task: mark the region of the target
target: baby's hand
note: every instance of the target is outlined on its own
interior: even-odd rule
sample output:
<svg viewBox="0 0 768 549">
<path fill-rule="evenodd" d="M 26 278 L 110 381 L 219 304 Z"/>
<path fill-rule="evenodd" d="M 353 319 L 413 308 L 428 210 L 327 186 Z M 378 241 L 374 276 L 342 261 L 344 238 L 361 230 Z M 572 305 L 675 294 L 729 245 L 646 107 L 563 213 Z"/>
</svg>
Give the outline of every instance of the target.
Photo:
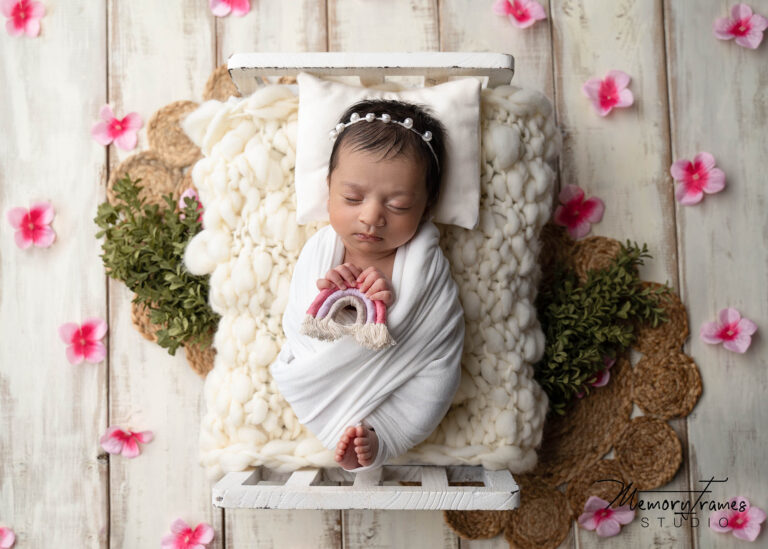
<svg viewBox="0 0 768 549">
<path fill-rule="evenodd" d="M 317 284 L 318 289 L 322 290 L 331 288 L 335 285 L 338 289 L 342 290 L 356 286 L 356 278 L 362 273 L 360 268 L 351 263 L 344 263 L 328 271 L 325 278 L 318 279 Z"/>
<path fill-rule="evenodd" d="M 362 283 L 358 289 L 370 299 L 375 300 L 381 300 L 388 307 L 394 302 L 394 289 L 391 283 L 383 272 L 372 266 L 366 269 L 357 277 L 357 281 Z"/>
</svg>

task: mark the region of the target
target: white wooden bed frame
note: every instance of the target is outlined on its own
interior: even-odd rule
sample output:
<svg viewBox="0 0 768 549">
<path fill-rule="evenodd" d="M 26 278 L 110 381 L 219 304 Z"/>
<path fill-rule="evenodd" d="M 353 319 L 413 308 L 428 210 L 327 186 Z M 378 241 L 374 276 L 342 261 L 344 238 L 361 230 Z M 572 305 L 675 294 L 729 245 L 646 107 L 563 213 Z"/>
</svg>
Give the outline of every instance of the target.
<svg viewBox="0 0 768 549">
<path fill-rule="evenodd" d="M 381 468 L 356 474 L 340 468 L 325 469 L 305 468 L 289 473 L 279 473 L 260 466 L 253 470 L 228 473 L 212 487 L 213 506 L 225 508 L 283 509 L 377 509 L 400 510 L 509 510 L 519 506 L 519 488 L 509 470 L 490 471 L 478 466 L 386 465 Z M 362 84 L 368 86 L 383 82 L 387 76 L 422 76 L 426 87 L 457 76 L 484 76 L 484 84 L 492 87 L 510 82 L 514 72 L 513 56 L 496 53 L 432 52 L 393 53 L 341 53 L 313 52 L 308 53 L 249 53 L 233 54 L 228 61 L 229 73 L 241 94 L 245 96 L 256 90 L 263 78 L 283 76 L 294 76 L 303 70 L 319 76 L 358 76 Z M 401 481 L 415 483 L 419 485 L 400 485 Z"/>
</svg>

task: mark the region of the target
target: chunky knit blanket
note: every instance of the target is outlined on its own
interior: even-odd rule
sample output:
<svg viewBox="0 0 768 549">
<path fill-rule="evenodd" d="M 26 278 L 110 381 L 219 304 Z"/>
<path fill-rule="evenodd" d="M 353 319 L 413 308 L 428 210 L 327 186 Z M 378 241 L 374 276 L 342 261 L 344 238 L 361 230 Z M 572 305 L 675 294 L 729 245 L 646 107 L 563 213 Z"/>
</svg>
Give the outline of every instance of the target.
<svg viewBox="0 0 768 549">
<path fill-rule="evenodd" d="M 338 467 L 331 452 L 299 421 L 268 371 L 286 339 L 280 322 L 286 307 L 292 271 L 304 242 L 327 223 L 298 226 L 295 221 L 295 197 L 292 178 L 295 156 L 298 98 L 289 86 L 269 85 L 248 97 L 206 102 L 184 120 L 183 128 L 205 155 L 193 168 L 192 176 L 204 208 L 204 229 L 188 243 L 184 263 L 193 274 L 210 274 L 210 304 L 222 316 L 214 340 L 216 361 L 203 386 L 206 410 L 202 420 L 199 443 L 201 461 L 210 479 L 258 465 L 285 472 L 308 466 Z M 517 474 L 534 468 L 548 404 L 545 394 L 534 380 L 532 365 L 544 355 L 544 337 L 533 306 L 540 274 L 538 265 L 539 231 L 550 216 L 554 173 L 548 162 L 554 161 L 560 142 L 549 100 L 536 92 L 507 85 L 482 91 L 482 188 L 479 225 L 475 230 L 439 225 L 440 243 L 457 284 L 466 324 L 461 381 L 447 413 L 434 431 L 418 445 L 388 463 L 399 464 L 481 465 L 492 470 L 505 468 Z"/>
</svg>

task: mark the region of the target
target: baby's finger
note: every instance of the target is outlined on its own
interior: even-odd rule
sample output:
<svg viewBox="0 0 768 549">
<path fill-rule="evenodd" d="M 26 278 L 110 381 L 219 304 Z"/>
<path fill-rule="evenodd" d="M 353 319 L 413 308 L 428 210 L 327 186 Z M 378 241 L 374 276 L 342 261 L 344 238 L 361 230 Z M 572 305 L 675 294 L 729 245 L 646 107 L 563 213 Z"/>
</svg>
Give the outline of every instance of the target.
<svg viewBox="0 0 768 549">
<path fill-rule="evenodd" d="M 324 290 L 329 288 L 333 285 L 327 279 L 323 278 L 317 280 L 317 286 L 319 290 Z"/>
<path fill-rule="evenodd" d="M 364 270 L 362 270 L 362 272 L 358 274 L 357 278 L 358 282 L 361 281 L 367 277 L 370 273 L 375 271 L 375 268 L 372 266 L 370 266 Z"/>
<path fill-rule="evenodd" d="M 375 271 L 371 271 L 368 275 L 363 278 L 360 284 L 359 290 L 364 293 L 366 293 L 376 281 L 378 279 L 378 275 Z"/>
<path fill-rule="evenodd" d="M 386 291 L 379 291 L 368 297 L 372 300 L 379 300 L 384 302 L 388 307 L 392 302 L 392 292 L 384 290 Z"/>
<path fill-rule="evenodd" d="M 342 290 L 347 289 L 347 286 L 344 280 L 340 275 L 340 274 L 334 271 L 335 272 L 330 273 L 327 279 L 335 285 Z"/>
<path fill-rule="evenodd" d="M 349 286 L 355 286 L 357 274 L 353 273 L 352 267 L 357 269 L 354 265 L 350 264 L 343 264 L 336 267 L 335 271 L 340 274 L 342 278 L 346 281 Z"/>
</svg>

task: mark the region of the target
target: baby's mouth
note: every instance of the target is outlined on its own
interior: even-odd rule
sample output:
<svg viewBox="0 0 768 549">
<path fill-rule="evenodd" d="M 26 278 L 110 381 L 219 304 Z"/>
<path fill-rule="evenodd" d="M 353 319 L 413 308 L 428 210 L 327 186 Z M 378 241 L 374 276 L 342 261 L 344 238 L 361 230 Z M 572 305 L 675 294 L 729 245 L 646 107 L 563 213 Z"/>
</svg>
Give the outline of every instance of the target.
<svg viewBox="0 0 768 549">
<path fill-rule="evenodd" d="M 355 233 L 354 236 L 360 240 L 372 242 L 377 242 L 381 240 L 382 240 L 382 238 L 377 236 L 370 236 L 364 233 Z"/>
</svg>

